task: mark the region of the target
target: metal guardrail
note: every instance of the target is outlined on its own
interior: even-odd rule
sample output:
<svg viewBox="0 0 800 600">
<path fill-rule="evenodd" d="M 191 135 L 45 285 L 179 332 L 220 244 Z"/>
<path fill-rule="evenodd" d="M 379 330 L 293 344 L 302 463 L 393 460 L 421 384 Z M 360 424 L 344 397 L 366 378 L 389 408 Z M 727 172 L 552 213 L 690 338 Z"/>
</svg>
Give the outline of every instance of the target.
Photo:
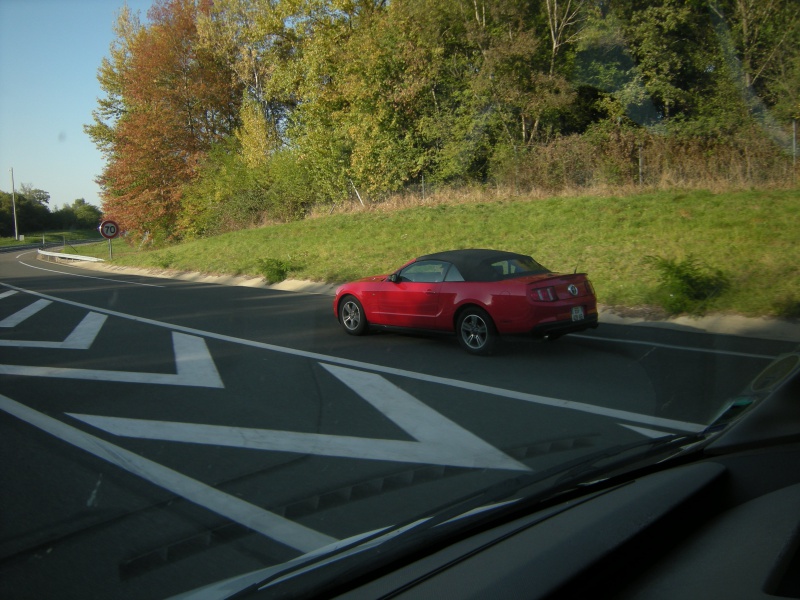
<svg viewBox="0 0 800 600">
<path fill-rule="evenodd" d="M 38 256 L 43 257 L 49 261 L 51 257 L 56 259 L 68 260 L 74 260 L 92 262 L 105 262 L 104 259 L 99 258 L 73 254 L 67 254 L 60 252 L 48 252 L 38 248 Z"/>
</svg>

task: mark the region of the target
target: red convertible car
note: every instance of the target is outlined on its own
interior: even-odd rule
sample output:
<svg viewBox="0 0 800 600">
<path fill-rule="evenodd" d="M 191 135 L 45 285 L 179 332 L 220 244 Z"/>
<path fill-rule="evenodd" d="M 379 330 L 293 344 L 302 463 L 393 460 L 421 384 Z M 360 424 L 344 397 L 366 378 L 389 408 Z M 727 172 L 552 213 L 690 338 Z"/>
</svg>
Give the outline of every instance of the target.
<svg viewBox="0 0 800 600">
<path fill-rule="evenodd" d="M 348 334 L 361 335 L 373 327 L 455 332 L 462 347 L 471 354 L 490 354 L 498 335 L 525 334 L 553 339 L 568 333 L 598 327 L 595 291 L 584 273 L 566 274 L 553 273 L 529 256 L 509 252 L 480 249 L 464 249 L 425 255 L 409 262 L 389 275 L 372 276 L 342 285 L 337 290 L 333 305 L 334 313 Z"/>
</svg>

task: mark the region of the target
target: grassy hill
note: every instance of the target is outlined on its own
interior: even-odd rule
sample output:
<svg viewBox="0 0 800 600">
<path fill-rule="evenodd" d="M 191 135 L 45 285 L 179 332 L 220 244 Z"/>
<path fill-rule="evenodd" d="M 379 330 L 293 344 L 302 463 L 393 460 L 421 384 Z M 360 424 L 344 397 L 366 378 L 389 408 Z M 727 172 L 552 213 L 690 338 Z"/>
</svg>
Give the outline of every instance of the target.
<svg viewBox="0 0 800 600">
<path fill-rule="evenodd" d="M 554 271 L 588 271 L 603 304 L 621 306 L 649 305 L 658 302 L 658 288 L 665 278 L 646 257 L 653 256 L 679 263 L 691 256 L 696 267 L 722 273 L 729 284 L 709 308 L 751 315 L 800 316 L 800 190 L 758 190 L 718 193 L 703 191 L 656 192 L 618 197 L 579 197 L 542 199 L 512 198 L 429 204 L 389 211 L 376 204 L 363 210 L 246 230 L 157 249 L 140 250 L 115 240 L 114 264 L 209 273 L 264 276 L 337 282 L 392 270 L 412 257 L 439 250 L 470 247 L 490 247 L 529 254 Z M 100 245 L 93 252 L 101 257 L 108 252 Z"/>
</svg>

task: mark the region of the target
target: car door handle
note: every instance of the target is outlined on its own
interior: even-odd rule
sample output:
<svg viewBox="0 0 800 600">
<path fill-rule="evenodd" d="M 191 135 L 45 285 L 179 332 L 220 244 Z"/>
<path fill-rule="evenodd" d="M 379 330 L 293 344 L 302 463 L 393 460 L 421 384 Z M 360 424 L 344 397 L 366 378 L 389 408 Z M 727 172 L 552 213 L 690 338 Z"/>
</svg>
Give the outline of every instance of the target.
<svg viewBox="0 0 800 600">
<path fill-rule="evenodd" d="M 436 294 L 435 290 L 429 289 L 424 293 L 431 295 L 435 295 Z"/>
</svg>

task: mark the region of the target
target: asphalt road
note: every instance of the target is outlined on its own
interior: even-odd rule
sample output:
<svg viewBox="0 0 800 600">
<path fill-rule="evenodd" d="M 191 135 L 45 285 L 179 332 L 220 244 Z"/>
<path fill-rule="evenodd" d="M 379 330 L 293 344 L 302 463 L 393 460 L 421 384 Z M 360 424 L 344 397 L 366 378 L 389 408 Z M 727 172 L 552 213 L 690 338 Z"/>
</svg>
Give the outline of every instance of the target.
<svg viewBox="0 0 800 600">
<path fill-rule="evenodd" d="M 358 533 L 399 523 L 509 476 L 539 470 L 600 448 L 675 432 L 699 430 L 776 355 L 794 349 L 794 343 L 662 329 L 606 325 L 584 335 L 567 336 L 553 343 L 521 339 L 504 340 L 494 357 L 467 356 L 452 337 L 380 333 L 357 339 L 344 334 L 336 322 L 328 296 L 108 274 L 39 262 L 32 252 L 0 255 L 0 598 L 80 597 L 159 598 L 290 558 Z"/>
</svg>

